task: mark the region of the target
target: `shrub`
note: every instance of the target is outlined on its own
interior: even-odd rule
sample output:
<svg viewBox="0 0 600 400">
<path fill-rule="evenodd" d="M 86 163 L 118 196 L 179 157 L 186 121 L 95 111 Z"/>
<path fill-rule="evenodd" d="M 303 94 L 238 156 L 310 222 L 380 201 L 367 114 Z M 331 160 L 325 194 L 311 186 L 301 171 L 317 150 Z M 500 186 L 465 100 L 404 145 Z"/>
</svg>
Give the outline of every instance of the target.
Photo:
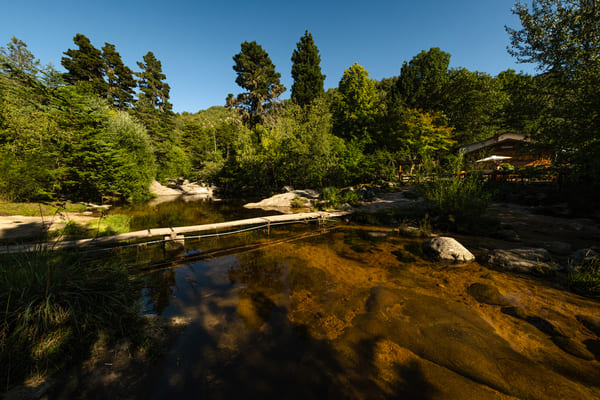
<svg viewBox="0 0 600 400">
<path fill-rule="evenodd" d="M 571 290 L 584 295 L 596 296 L 600 296 L 600 259 L 591 259 L 589 260 L 585 260 L 583 264 L 576 270 L 569 274 L 568 279 Z"/>
<path fill-rule="evenodd" d="M 423 183 L 421 187 L 422 194 L 428 205 L 432 218 L 439 227 L 449 229 L 460 229 L 472 227 L 480 218 L 486 210 L 490 200 L 490 194 L 484 190 L 484 182 L 479 174 L 472 173 L 463 178 L 460 173 L 462 165 L 462 157 L 457 157 L 450 160 L 449 169 L 451 173 L 443 175 L 441 171 L 435 171 L 430 165 L 425 168 L 430 171 L 428 180 Z"/>
</svg>

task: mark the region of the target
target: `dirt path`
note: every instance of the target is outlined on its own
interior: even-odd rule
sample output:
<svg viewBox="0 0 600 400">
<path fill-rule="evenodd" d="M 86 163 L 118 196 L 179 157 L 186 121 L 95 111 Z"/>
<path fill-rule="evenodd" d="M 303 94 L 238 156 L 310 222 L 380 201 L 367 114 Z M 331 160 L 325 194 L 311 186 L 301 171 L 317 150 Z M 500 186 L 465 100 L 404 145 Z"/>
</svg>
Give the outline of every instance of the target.
<svg viewBox="0 0 600 400">
<path fill-rule="evenodd" d="M 53 216 L 22 216 L 18 215 L 0 216 L 0 240 L 7 241 L 16 241 L 34 238 L 43 236 L 44 232 L 54 230 L 58 230 L 64 228 L 68 222 L 72 221 L 79 224 L 84 225 L 98 218 L 92 215 L 85 215 L 81 213 L 74 213 L 64 212 Z"/>
</svg>

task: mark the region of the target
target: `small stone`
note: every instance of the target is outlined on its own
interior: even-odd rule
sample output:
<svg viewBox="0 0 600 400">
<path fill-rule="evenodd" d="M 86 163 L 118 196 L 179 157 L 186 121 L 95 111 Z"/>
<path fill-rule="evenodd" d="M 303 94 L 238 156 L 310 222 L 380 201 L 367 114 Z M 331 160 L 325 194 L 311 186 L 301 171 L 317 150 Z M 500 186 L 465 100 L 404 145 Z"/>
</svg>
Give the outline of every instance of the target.
<svg viewBox="0 0 600 400">
<path fill-rule="evenodd" d="M 524 308 L 516 306 L 512 306 L 510 307 L 503 307 L 501 310 L 502 313 L 512 316 L 519 319 L 526 320 L 527 318 L 527 314 Z"/>
</svg>

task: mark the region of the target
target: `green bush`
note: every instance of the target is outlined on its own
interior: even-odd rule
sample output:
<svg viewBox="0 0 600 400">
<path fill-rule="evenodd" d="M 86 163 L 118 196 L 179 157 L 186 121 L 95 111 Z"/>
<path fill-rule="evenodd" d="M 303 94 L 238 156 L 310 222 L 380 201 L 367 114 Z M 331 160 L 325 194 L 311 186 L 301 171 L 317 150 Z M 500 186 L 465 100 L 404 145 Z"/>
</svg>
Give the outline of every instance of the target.
<svg viewBox="0 0 600 400">
<path fill-rule="evenodd" d="M 116 262 L 91 260 L 75 250 L 52 250 L 45 246 L 41 246 L 34 250 L 18 254 L 3 255 L 0 259 L 0 362 L 1 368 L 0 385 L 4 389 L 21 382 L 30 375 L 55 371 L 66 365 L 69 361 L 85 355 L 100 332 L 122 335 L 129 333 L 139 326 L 139 314 L 136 304 L 137 294 L 132 280 L 123 266 Z"/>
<path fill-rule="evenodd" d="M 422 194 L 427 203 L 434 225 L 446 229 L 459 230 L 467 228 L 473 228 L 486 210 L 490 200 L 490 194 L 484 190 L 484 181 L 479 174 L 473 173 L 461 178 L 462 157 L 457 157 L 449 160 L 449 174 L 439 170 L 434 170 L 431 166 L 425 167 L 430 171 L 429 176 L 421 186 Z"/>
</svg>

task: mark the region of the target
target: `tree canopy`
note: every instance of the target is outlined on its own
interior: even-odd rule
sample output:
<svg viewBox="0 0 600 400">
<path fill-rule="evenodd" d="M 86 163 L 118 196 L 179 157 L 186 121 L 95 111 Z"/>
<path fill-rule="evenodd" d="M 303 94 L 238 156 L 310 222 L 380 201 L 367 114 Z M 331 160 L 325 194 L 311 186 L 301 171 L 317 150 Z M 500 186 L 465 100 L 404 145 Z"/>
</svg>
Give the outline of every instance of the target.
<svg viewBox="0 0 600 400">
<path fill-rule="evenodd" d="M 369 78 L 369 75 L 365 68 L 356 63 L 344 71 L 344 73 L 339 83 L 339 95 L 334 105 L 334 130 L 337 135 L 348 140 L 354 140 L 365 143 L 372 142 L 371 131 L 374 125 L 378 109 L 379 98 L 375 82 Z"/>
<path fill-rule="evenodd" d="M 27 44 L 21 40 L 13 36 L 5 48 L 0 46 L 0 55 L 4 56 L 6 60 L 27 73 L 34 75 L 38 72 L 40 62 L 27 48 Z"/>
<path fill-rule="evenodd" d="M 400 95 L 409 107 L 418 108 L 425 110 L 434 110 L 438 109 L 442 101 L 443 91 L 448 80 L 448 69 L 451 55 L 437 48 L 432 48 L 427 51 L 423 50 L 408 62 L 404 62 L 401 68 L 400 75 L 398 82 L 398 91 Z"/>
</svg>

